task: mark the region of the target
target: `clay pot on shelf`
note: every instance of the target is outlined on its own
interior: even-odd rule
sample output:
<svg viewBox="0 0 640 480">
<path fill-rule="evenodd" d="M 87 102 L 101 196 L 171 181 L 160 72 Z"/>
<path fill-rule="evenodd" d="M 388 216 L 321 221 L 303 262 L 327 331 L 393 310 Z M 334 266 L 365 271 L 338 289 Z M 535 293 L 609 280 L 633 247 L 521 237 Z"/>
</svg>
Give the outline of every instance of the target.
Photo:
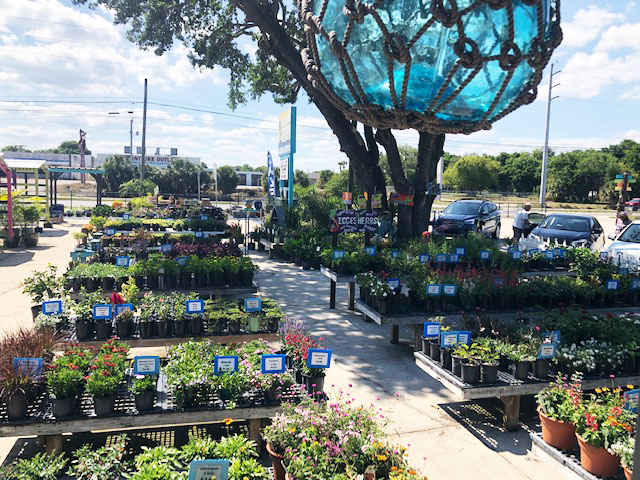
<svg viewBox="0 0 640 480">
<path fill-rule="evenodd" d="M 545 442 L 551 446 L 560 450 L 572 450 L 575 448 L 576 442 L 575 426 L 570 423 L 554 420 L 548 417 L 539 409 L 538 410 L 542 432 L 542 437 Z"/>
<path fill-rule="evenodd" d="M 587 471 L 595 476 L 607 478 L 614 477 L 617 475 L 620 463 L 620 457 L 611 454 L 604 447 L 595 447 L 587 443 L 578 435 L 576 435 L 580 451 L 580 458 L 581 466 Z"/>
</svg>

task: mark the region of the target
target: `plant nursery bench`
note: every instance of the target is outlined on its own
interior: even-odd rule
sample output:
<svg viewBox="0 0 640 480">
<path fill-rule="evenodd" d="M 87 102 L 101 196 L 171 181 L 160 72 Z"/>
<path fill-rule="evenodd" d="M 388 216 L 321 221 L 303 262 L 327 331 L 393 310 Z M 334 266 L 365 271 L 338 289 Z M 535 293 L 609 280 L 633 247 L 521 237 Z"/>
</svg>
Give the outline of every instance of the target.
<svg viewBox="0 0 640 480">
<path fill-rule="evenodd" d="M 277 243 L 271 242 L 265 239 L 261 239 L 259 244 L 263 245 L 264 249 L 268 251 L 268 256 L 269 260 L 274 258 L 274 253 L 283 251 L 282 250 L 284 245 L 283 243 Z"/>
<path fill-rule="evenodd" d="M 340 275 L 328 268 L 321 266 L 319 271 L 326 277 L 330 279 L 330 309 L 335 309 L 336 299 L 336 285 L 347 283 L 348 285 L 348 310 L 355 310 L 355 288 L 356 278 L 352 275 Z"/>
<path fill-rule="evenodd" d="M 464 401 L 498 397 L 504 404 L 504 425 L 509 432 L 519 429 L 520 400 L 521 396 L 538 394 L 554 379 L 550 377 L 544 381 L 533 377 L 531 373 L 526 381 L 519 380 L 505 372 L 498 371 L 498 383 L 488 384 L 469 384 L 465 383 L 451 372 L 422 352 L 414 352 L 415 363 L 419 368 L 438 381 L 455 395 L 457 400 Z M 582 381 L 583 390 L 592 390 L 596 388 L 607 387 L 611 388 L 622 387 L 628 384 L 640 384 L 640 374 L 630 376 L 608 378 L 587 378 Z"/>
<path fill-rule="evenodd" d="M 563 478 L 579 480 L 599 480 L 600 478 L 588 472 L 581 466 L 578 453 L 576 452 L 564 452 L 553 447 L 545 442 L 542 438 L 541 433 L 530 433 L 530 438 L 532 443 L 531 454 L 538 459 L 554 467 L 563 473 Z"/>
<path fill-rule="evenodd" d="M 206 341 L 217 344 L 229 345 L 250 342 L 260 339 L 270 342 L 277 342 L 281 339 L 277 333 L 264 332 L 266 333 L 225 334 L 192 336 L 194 335 L 181 336 L 141 338 L 137 337 L 131 338 L 123 338 L 131 348 L 167 347 L 184 343 L 191 340 Z M 81 344 L 91 346 L 99 346 L 104 344 L 105 340 L 82 340 Z M 78 343 L 73 332 L 66 341 Z"/>
<path fill-rule="evenodd" d="M 430 318 L 436 314 L 424 313 L 382 315 L 358 298 L 355 302 L 356 309 L 362 313 L 367 318 L 372 320 L 379 325 L 391 325 L 391 335 L 390 342 L 397 345 L 399 341 L 399 325 L 412 325 L 414 328 L 414 351 L 421 350 L 421 339 L 423 332 L 423 324 Z"/>
<path fill-rule="evenodd" d="M 214 288 L 200 288 L 178 289 L 168 289 L 148 290 L 140 289 L 137 296 L 142 297 L 147 293 L 158 295 L 174 293 L 187 293 L 194 292 L 198 294 L 200 299 L 204 299 L 214 297 L 231 296 L 240 297 L 253 294 L 257 292 L 259 287 L 257 282 L 253 281 L 251 286 L 224 287 Z M 81 299 L 84 297 L 79 293 L 74 292 L 69 295 L 74 300 Z M 103 296 L 106 298 L 111 296 L 112 291 L 103 291 Z"/>
</svg>

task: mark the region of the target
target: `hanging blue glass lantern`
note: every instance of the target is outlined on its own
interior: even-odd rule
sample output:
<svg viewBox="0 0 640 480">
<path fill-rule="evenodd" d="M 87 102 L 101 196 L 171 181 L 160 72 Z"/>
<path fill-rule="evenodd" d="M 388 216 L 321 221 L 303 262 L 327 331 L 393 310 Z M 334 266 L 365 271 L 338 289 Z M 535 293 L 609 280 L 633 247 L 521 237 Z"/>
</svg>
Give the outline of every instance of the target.
<svg viewBox="0 0 640 480">
<path fill-rule="evenodd" d="M 522 105 L 531 103 L 536 97 L 543 70 L 561 39 L 559 0 L 376 0 L 373 4 L 357 0 L 301 0 L 300 8 L 309 46 L 302 53 L 307 72 L 314 85 L 351 119 L 379 128 L 412 128 L 433 133 L 467 133 L 491 128 L 491 124 Z"/>
</svg>

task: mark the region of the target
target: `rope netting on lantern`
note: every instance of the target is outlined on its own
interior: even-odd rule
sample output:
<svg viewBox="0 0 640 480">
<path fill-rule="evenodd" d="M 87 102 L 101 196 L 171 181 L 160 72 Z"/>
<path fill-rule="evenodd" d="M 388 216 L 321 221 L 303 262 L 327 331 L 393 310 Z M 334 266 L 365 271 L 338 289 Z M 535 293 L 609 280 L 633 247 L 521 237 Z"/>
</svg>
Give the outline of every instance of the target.
<svg viewBox="0 0 640 480">
<path fill-rule="evenodd" d="M 315 87 L 327 96 L 347 117 L 381 129 L 413 129 L 433 133 L 467 133 L 491 128 L 491 124 L 519 107 L 535 100 L 543 70 L 562 38 L 559 0 L 376 0 L 372 3 L 356 0 L 300 0 L 300 9 L 309 45 L 302 53 L 306 70 Z"/>
</svg>

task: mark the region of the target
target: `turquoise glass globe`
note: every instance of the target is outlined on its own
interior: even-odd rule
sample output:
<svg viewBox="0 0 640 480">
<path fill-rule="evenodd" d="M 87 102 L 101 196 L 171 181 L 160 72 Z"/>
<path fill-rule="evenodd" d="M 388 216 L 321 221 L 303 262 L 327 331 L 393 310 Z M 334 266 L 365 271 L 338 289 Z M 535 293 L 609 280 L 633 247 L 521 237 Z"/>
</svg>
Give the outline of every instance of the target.
<svg viewBox="0 0 640 480">
<path fill-rule="evenodd" d="M 467 133 L 490 127 L 491 123 L 518 107 L 534 100 L 544 67 L 561 39 L 558 1 L 546 0 L 382 0 L 372 4 L 340 0 L 308 0 L 302 2 L 302 17 L 306 27 L 309 50 L 303 53 L 306 68 L 315 85 L 351 118 L 382 128 L 414 128 L 435 132 Z"/>
</svg>

